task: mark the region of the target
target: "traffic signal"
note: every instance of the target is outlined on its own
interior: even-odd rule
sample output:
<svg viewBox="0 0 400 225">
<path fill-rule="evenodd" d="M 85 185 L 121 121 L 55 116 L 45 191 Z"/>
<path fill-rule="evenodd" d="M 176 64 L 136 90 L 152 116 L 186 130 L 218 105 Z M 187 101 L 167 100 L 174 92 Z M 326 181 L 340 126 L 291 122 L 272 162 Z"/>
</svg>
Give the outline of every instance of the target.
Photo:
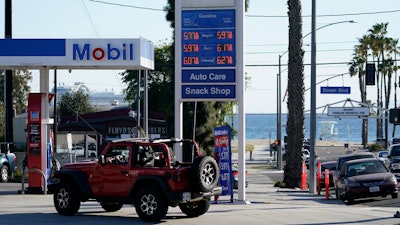
<svg viewBox="0 0 400 225">
<path fill-rule="evenodd" d="M 275 139 L 275 146 L 281 145 L 281 141 L 277 139 L 276 141 Z"/>
<path fill-rule="evenodd" d="M 366 66 L 366 85 L 375 85 L 375 74 L 376 70 L 375 68 L 375 64 L 371 63 L 367 63 Z"/>
<path fill-rule="evenodd" d="M 392 108 L 391 110 L 390 108 L 389 115 L 389 122 L 394 124 L 396 125 L 400 124 L 400 109 L 396 108 Z"/>
</svg>

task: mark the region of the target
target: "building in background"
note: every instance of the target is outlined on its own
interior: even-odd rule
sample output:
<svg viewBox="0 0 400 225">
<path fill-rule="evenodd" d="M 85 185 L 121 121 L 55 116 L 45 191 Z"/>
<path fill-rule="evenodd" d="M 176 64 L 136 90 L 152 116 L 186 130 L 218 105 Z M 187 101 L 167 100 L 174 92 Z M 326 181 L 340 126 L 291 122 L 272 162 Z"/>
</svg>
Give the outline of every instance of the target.
<svg viewBox="0 0 400 225">
<path fill-rule="evenodd" d="M 72 145 L 84 147 L 101 153 L 102 149 L 106 146 L 107 142 L 118 139 L 137 137 L 137 119 L 133 115 L 138 115 L 132 111 L 128 104 L 124 99 L 126 95 L 120 94 L 116 94 L 112 91 L 94 91 L 82 82 L 76 82 L 71 86 L 64 85 L 57 87 L 57 99 L 60 100 L 62 95 L 70 91 L 76 91 L 80 90 L 89 95 L 89 102 L 97 111 L 93 113 L 79 115 L 79 117 L 73 116 L 58 118 L 57 141 L 55 149 L 66 149 L 68 144 L 67 135 L 71 133 L 72 139 Z M 149 125 L 148 136 L 151 138 L 167 138 L 166 113 L 149 112 Z M 18 115 L 14 118 L 14 141 L 16 146 L 22 146 L 26 145 L 26 134 L 27 116 L 25 112 L 24 114 Z M 50 115 L 54 115 L 54 108 L 50 107 Z M 141 136 L 145 136 L 144 131 L 140 131 Z M 55 103 L 51 102 L 52 106 Z"/>
</svg>

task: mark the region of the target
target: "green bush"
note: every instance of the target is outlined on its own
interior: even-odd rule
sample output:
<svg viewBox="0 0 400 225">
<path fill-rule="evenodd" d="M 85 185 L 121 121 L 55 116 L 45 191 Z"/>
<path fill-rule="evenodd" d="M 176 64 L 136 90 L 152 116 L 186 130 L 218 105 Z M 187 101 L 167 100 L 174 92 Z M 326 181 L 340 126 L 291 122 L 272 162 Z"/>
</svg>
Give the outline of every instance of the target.
<svg viewBox="0 0 400 225">
<path fill-rule="evenodd" d="M 368 146 L 368 150 L 371 152 L 376 152 L 382 150 L 383 148 L 381 145 L 377 144 L 369 144 Z"/>
<path fill-rule="evenodd" d="M 246 152 L 251 151 L 253 151 L 255 147 L 253 144 L 246 144 L 246 145 L 245 149 L 246 147 Z M 234 147 L 232 147 L 232 151 L 233 153 L 237 153 L 238 151 L 238 147 L 236 146 Z"/>
</svg>

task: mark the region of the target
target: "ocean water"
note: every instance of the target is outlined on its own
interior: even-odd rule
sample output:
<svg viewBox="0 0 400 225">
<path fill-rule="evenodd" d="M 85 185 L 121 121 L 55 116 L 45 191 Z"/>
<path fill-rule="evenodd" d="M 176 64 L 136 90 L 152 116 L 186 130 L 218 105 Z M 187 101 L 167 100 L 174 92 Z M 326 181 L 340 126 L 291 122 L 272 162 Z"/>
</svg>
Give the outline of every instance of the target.
<svg viewBox="0 0 400 225">
<path fill-rule="evenodd" d="M 349 118 L 336 118 L 325 115 L 317 115 L 316 124 L 316 139 L 329 140 L 334 140 L 339 142 L 354 143 L 362 143 L 362 119 L 353 117 Z M 246 114 L 246 139 L 260 139 L 275 140 L 277 136 L 277 114 Z M 372 143 L 376 141 L 376 119 L 372 117 L 369 121 L 368 143 Z M 310 134 L 310 115 L 305 113 L 305 138 L 309 138 Z M 286 133 L 287 114 L 282 114 L 282 140 Z M 334 125 L 331 131 L 328 125 L 329 129 L 324 133 L 324 128 L 323 124 L 332 123 L 327 121 L 333 121 Z M 238 115 L 235 115 L 234 120 L 234 126 L 237 131 L 238 128 Z M 393 125 L 389 123 L 389 139 L 392 137 Z M 329 133 L 329 136 L 325 134 Z"/>
</svg>

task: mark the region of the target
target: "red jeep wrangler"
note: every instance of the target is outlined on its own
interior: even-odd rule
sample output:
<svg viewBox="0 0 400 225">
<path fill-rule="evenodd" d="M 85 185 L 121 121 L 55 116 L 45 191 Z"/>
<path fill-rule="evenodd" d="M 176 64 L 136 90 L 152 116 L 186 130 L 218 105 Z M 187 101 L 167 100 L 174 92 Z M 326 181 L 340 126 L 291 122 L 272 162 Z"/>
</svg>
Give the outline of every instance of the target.
<svg viewBox="0 0 400 225">
<path fill-rule="evenodd" d="M 80 207 L 80 202 L 92 200 L 98 201 L 105 211 L 112 212 L 121 209 L 123 204 L 134 205 L 139 218 L 146 221 L 158 221 L 165 217 L 169 206 L 175 207 L 179 206 L 182 212 L 190 217 L 197 217 L 208 211 L 210 204 L 210 198 L 215 195 L 220 195 L 222 190 L 217 184 L 219 179 L 219 168 L 213 157 L 201 155 L 198 145 L 193 140 L 167 139 L 157 139 L 153 140 L 143 139 L 130 139 L 111 142 L 100 155 L 98 160 L 88 161 L 64 165 L 61 169 L 55 172 L 52 178 L 57 181 L 49 186 L 49 190 L 54 194 L 53 200 L 57 212 L 62 215 L 73 215 L 77 213 Z M 175 144 L 181 144 L 183 151 L 183 161 L 176 161 L 174 148 Z"/>
</svg>

